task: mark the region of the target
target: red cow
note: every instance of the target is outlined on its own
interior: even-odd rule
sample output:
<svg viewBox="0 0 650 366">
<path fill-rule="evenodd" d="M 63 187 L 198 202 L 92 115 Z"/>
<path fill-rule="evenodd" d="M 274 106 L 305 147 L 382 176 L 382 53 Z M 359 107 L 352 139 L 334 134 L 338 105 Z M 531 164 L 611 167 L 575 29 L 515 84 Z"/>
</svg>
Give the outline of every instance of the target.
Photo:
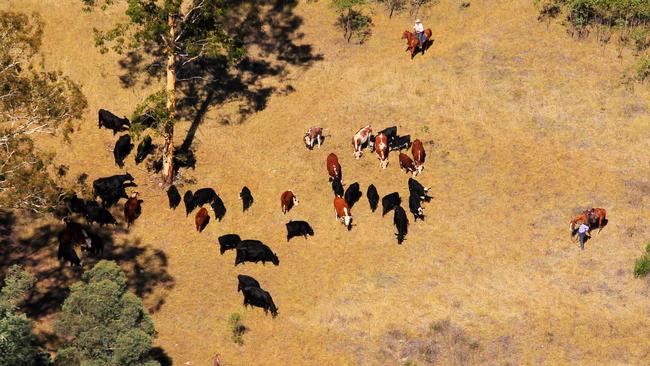
<svg viewBox="0 0 650 366">
<path fill-rule="evenodd" d="M 68 216 L 63 219 L 65 226 L 59 235 L 59 240 L 63 243 L 70 246 L 77 245 L 81 245 L 82 247 L 89 248 L 91 247 L 91 240 L 81 224 L 70 220 Z"/>
<path fill-rule="evenodd" d="M 307 148 L 311 150 L 317 142 L 319 148 L 321 146 L 323 139 L 323 129 L 319 127 L 311 127 L 307 129 L 304 135 L 304 141 Z"/>
<path fill-rule="evenodd" d="M 380 162 L 380 166 L 384 169 L 388 166 L 388 155 L 389 149 L 387 136 L 381 133 L 375 137 L 375 151 Z"/>
<path fill-rule="evenodd" d="M 340 221 L 346 226 L 348 230 L 351 230 L 352 217 L 349 206 L 347 204 L 344 199 L 340 197 L 336 197 L 334 200 L 334 203 L 336 218 Z"/>
<path fill-rule="evenodd" d="M 298 205 L 299 201 L 298 199 L 291 190 L 287 190 L 281 194 L 281 206 L 283 214 L 286 214 L 294 205 Z"/>
<path fill-rule="evenodd" d="M 141 213 L 141 204 L 144 201 L 138 199 L 139 193 L 135 191 L 128 200 L 124 203 L 124 215 L 127 223 L 127 227 L 129 227 Z"/>
<path fill-rule="evenodd" d="M 408 173 L 412 173 L 414 177 L 415 176 L 417 175 L 417 170 L 413 161 L 409 156 L 403 153 L 400 153 L 399 156 L 400 169 L 404 170 Z"/>
<path fill-rule="evenodd" d="M 196 229 L 198 232 L 202 232 L 205 227 L 206 227 L 210 220 L 210 215 L 209 217 L 208 210 L 204 207 L 202 207 L 197 213 L 195 216 L 195 221 Z"/>
<path fill-rule="evenodd" d="M 362 154 L 362 146 L 367 143 L 369 138 L 372 133 L 371 125 L 367 125 L 359 130 L 354 136 L 352 141 L 354 149 L 354 155 L 356 159 L 360 158 Z"/>
<path fill-rule="evenodd" d="M 339 163 L 338 158 L 334 153 L 330 153 L 327 158 L 327 162 L 326 163 L 329 176 L 329 180 L 330 182 L 336 177 L 338 177 L 341 181 L 343 184 L 342 177 L 341 167 Z"/>
<path fill-rule="evenodd" d="M 412 152 L 414 163 L 418 173 L 421 173 L 424 168 L 424 165 L 426 154 L 425 150 L 422 143 L 418 138 L 412 143 Z"/>
</svg>

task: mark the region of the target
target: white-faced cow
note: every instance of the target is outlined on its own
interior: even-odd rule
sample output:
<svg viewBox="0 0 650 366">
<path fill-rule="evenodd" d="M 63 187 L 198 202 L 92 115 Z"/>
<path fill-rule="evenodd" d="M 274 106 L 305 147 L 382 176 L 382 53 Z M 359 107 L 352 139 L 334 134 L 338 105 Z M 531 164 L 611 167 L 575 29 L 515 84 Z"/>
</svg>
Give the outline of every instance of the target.
<svg viewBox="0 0 650 366">
<path fill-rule="evenodd" d="M 347 228 L 349 230 L 351 230 L 352 215 L 351 214 L 350 209 L 345 201 L 343 197 L 335 197 L 334 202 L 335 212 L 337 220 L 341 221 Z"/>
<path fill-rule="evenodd" d="M 309 150 L 313 149 L 316 143 L 320 149 L 320 147 L 323 141 L 323 129 L 320 127 L 311 127 L 306 130 L 304 137 L 304 141 L 305 145 Z"/>
<path fill-rule="evenodd" d="M 338 177 L 341 182 L 342 185 L 343 183 L 341 167 L 339 163 L 338 158 L 335 153 L 330 153 L 327 158 L 326 162 L 327 172 L 328 170 L 329 179 L 330 183 L 335 177 Z"/>
<path fill-rule="evenodd" d="M 291 190 L 287 190 L 281 194 L 281 207 L 283 214 L 286 214 L 294 205 L 298 205 L 299 201 L 297 197 Z"/>
<path fill-rule="evenodd" d="M 414 161 L 414 164 L 416 168 L 418 173 L 422 173 L 423 169 L 424 169 L 424 165 L 426 154 L 425 150 L 422 143 L 418 138 L 412 143 L 412 153 Z"/>
<path fill-rule="evenodd" d="M 372 133 L 371 125 L 367 125 L 359 130 L 354 136 L 352 141 L 354 149 L 354 155 L 356 159 L 360 158 L 362 154 L 362 149 L 364 145 L 368 142 L 369 138 Z"/>
<path fill-rule="evenodd" d="M 380 163 L 380 167 L 384 169 L 388 166 L 388 152 L 389 150 L 388 145 L 388 141 L 387 136 L 381 133 L 375 137 L 375 151 Z"/>
</svg>

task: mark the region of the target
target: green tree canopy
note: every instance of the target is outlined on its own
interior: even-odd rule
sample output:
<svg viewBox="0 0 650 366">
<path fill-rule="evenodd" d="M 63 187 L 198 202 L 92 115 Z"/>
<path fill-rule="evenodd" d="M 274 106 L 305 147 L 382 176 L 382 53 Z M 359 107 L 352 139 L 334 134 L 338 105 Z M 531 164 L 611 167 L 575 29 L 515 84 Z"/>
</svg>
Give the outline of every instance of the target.
<svg viewBox="0 0 650 366">
<path fill-rule="evenodd" d="M 128 291 L 126 276 L 114 262 L 103 260 L 95 265 L 93 269 L 83 274 L 81 281 L 72 286 L 70 295 L 64 302 L 62 312 L 54 327 L 64 341 L 64 345 L 59 351 L 56 361 L 57 365 L 99 365 L 151 366 L 159 364 L 150 359 L 154 329 L 152 320 L 143 308 L 141 300 L 134 294 Z"/>
</svg>

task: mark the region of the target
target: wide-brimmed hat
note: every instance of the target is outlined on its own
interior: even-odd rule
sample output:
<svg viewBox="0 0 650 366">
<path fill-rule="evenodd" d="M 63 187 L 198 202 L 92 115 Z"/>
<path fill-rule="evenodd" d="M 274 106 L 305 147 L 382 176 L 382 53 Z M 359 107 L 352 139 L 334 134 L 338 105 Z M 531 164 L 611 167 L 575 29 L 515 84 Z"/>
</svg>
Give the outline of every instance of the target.
<svg viewBox="0 0 650 366">
<path fill-rule="evenodd" d="M 420 19 L 416 19 L 415 21 L 416 23 L 420 23 L 421 22 Z"/>
</svg>

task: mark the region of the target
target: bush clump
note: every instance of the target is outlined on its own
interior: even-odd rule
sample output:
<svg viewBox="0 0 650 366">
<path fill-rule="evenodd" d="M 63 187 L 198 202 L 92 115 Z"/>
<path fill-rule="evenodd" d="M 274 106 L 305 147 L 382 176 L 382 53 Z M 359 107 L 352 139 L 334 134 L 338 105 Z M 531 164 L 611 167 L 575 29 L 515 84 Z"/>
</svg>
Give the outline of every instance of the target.
<svg viewBox="0 0 650 366">
<path fill-rule="evenodd" d="M 648 243 L 645 249 L 645 253 L 641 257 L 636 260 L 634 270 L 634 277 L 639 278 L 644 277 L 650 273 L 650 243 Z"/>
</svg>

